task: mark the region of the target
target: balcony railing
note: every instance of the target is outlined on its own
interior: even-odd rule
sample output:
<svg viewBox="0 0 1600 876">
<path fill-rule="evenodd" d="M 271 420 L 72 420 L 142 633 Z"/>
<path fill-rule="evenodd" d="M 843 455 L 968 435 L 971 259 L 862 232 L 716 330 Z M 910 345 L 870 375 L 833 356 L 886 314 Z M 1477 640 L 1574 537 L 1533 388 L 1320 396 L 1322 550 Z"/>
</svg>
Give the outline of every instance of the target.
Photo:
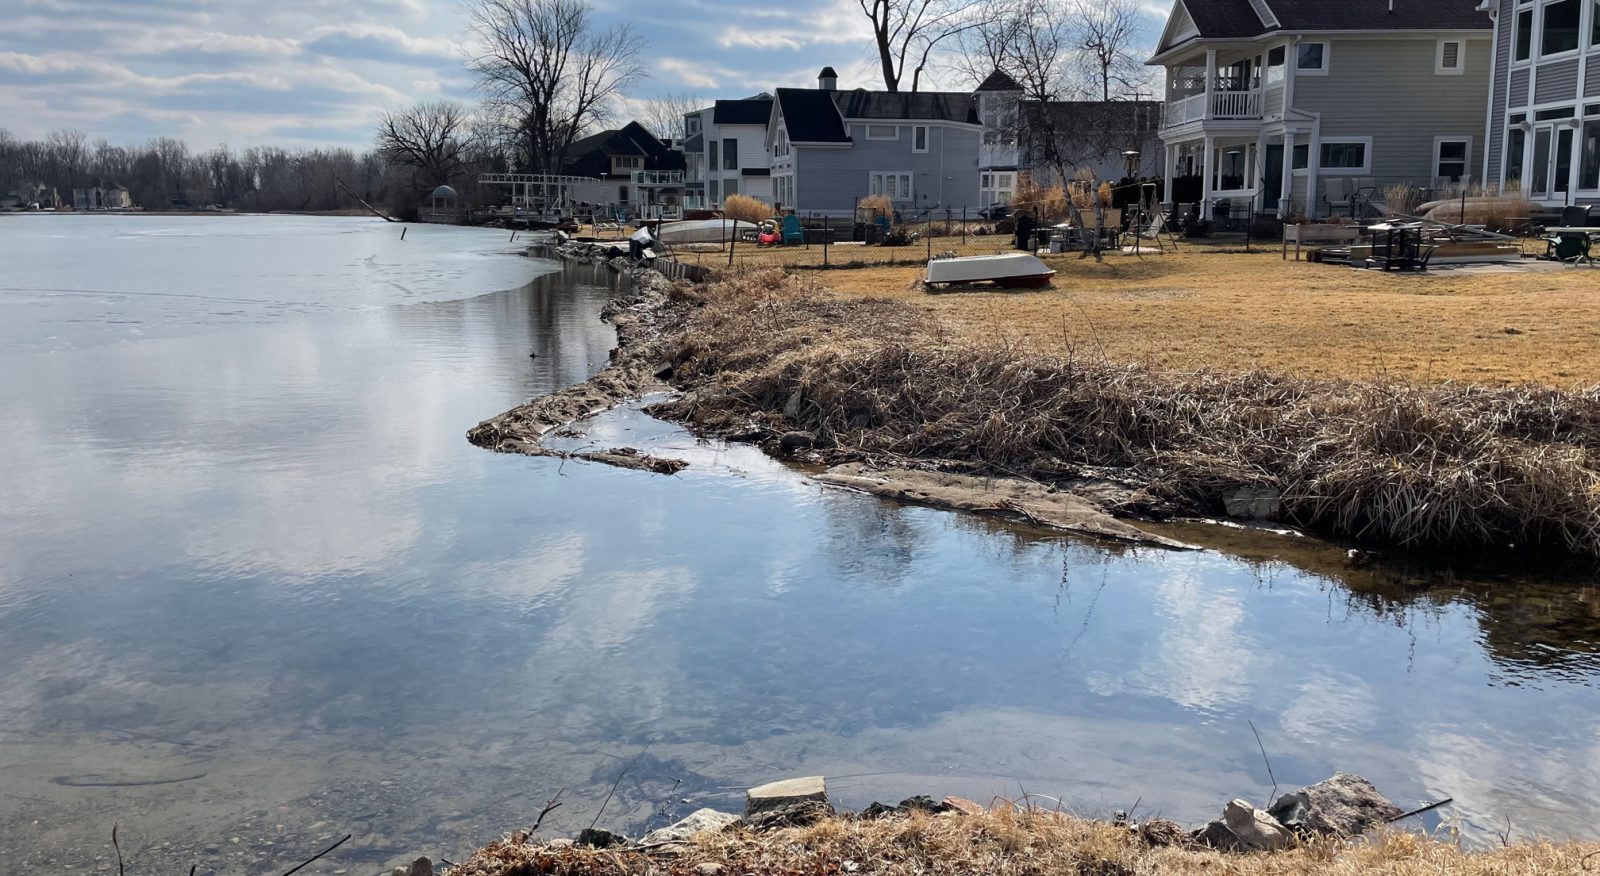
<svg viewBox="0 0 1600 876">
<path fill-rule="evenodd" d="M 1169 99 L 1166 104 L 1163 126 L 1168 128 L 1203 120 L 1250 120 L 1263 118 L 1263 93 L 1259 91 L 1232 91 L 1214 90 L 1207 93 L 1198 93 Z"/>
<path fill-rule="evenodd" d="M 673 186 L 682 185 L 684 181 L 684 175 L 682 171 L 634 171 L 632 175 L 633 184 L 649 186 Z"/>
</svg>

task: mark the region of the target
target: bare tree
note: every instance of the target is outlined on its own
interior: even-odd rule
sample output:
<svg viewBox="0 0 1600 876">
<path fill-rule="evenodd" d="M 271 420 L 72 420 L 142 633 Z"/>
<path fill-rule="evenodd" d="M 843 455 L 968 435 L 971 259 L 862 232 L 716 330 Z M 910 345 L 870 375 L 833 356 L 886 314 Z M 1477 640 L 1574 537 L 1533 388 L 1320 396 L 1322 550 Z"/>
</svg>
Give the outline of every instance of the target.
<svg viewBox="0 0 1600 876">
<path fill-rule="evenodd" d="M 985 19 L 986 5 L 965 3 L 960 0 L 857 0 L 859 7 L 872 24 L 875 47 L 886 90 L 896 93 L 909 73 L 911 92 L 918 91 L 923 73 L 929 68 L 935 52 L 946 41 L 980 25 Z"/>
<path fill-rule="evenodd" d="M 685 126 L 685 116 L 705 105 L 698 96 L 687 93 L 664 93 L 645 101 L 640 109 L 641 121 L 653 134 L 662 139 L 686 137 Z"/>
<path fill-rule="evenodd" d="M 420 103 L 407 110 L 397 113 L 385 112 L 380 120 L 376 146 L 377 153 L 391 166 L 411 169 L 414 180 L 429 189 L 448 184 L 465 162 L 465 143 L 469 122 L 466 112 L 460 105 L 446 101 Z"/>
<path fill-rule="evenodd" d="M 469 65 L 499 116 L 511 120 L 519 136 L 526 167 L 533 172 L 559 172 L 572 142 L 585 131 L 607 119 L 616 98 L 647 75 L 639 57 L 645 43 L 626 21 L 604 28 L 597 22 L 586 0 L 468 0 L 469 26 L 478 44 Z"/>
<path fill-rule="evenodd" d="M 1085 81 L 1085 91 L 1104 101 L 1112 100 L 1113 94 L 1125 96 L 1147 82 L 1149 73 L 1139 57 L 1135 54 L 1140 36 L 1139 8 L 1135 0 L 1072 0 L 1072 15 Z"/>
</svg>

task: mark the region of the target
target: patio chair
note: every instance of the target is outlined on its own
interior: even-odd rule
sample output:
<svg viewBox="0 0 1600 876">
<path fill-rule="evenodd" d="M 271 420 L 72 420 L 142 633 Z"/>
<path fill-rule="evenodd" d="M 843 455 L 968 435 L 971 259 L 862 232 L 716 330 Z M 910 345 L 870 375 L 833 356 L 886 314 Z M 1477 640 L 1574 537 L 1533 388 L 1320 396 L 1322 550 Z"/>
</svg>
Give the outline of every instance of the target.
<svg viewBox="0 0 1600 876">
<path fill-rule="evenodd" d="M 1324 202 L 1327 207 L 1328 216 L 1332 217 L 1338 209 L 1343 209 L 1353 217 L 1354 211 L 1349 179 L 1337 177 L 1324 180 Z"/>
<path fill-rule="evenodd" d="M 798 216 L 791 213 L 783 217 L 782 226 L 782 244 L 786 246 L 793 245 L 799 245 L 804 243 L 804 233 Z"/>
<path fill-rule="evenodd" d="M 1558 261 L 1576 263 L 1590 258 L 1590 236 L 1586 233 L 1557 232 L 1548 234 L 1542 238 L 1547 244 L 1545 258 Z M 1590 226 L 1591 206 L 1573 205 L 1564 207 L 1558 228 L 1582 228 Z"/>
</svg>

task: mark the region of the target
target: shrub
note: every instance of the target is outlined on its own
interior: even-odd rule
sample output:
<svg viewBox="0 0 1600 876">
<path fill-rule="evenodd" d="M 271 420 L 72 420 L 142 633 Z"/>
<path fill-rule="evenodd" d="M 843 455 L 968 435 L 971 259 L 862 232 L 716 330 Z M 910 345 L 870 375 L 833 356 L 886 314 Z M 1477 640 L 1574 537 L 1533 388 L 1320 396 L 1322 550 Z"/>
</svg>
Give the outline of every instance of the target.
<svg viewBox="0 0 1600 876">
<path fill-rule="evenodd" d="M 723 204 L 723 212 L 727 219 L 756 223 L 772 218 L 774 214 L 773 207 L 756 198 L 741 194 L 735 194 L 727 197 Z"/>
</svg>

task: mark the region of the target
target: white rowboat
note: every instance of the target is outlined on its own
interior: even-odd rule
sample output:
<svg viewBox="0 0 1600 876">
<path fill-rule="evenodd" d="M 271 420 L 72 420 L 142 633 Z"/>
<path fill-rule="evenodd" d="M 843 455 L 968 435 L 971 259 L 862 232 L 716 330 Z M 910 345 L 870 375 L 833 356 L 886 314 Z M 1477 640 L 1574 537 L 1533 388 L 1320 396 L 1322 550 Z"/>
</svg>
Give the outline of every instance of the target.
<svg viewBox="0 0 1600 876">
<path fill-rule="evenodd" d="M 659 240 L 669 245 L 677 245 L 697 243 L 724 243 L 731 237 L 755 232 L 759 229 L 755 224 L 736 220 L 710 219 L 708 220 L 685 220 L 661 223 L 655 230 L 654 236 Z"/>
<path fill-rule="evenodd" d="M 988 281 L 1004 287 L 1047 287 L 1056 272 L 1035 256 L 1024 253 L 935 259 L 928 262 L 926 281 L 927 285 L 944 284 L 962 284 Z"/>
</svg>

